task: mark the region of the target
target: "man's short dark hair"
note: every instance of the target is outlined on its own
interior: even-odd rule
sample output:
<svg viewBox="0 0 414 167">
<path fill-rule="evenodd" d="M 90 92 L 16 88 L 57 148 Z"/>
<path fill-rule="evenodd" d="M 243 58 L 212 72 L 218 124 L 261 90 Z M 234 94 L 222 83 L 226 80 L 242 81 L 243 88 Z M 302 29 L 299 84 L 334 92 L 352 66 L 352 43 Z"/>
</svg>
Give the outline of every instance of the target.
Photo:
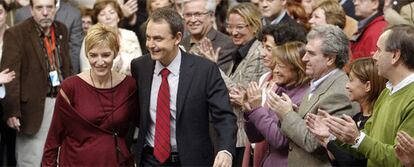
<svg viewBox="0 0 414 167">
<path fill-rule="evenodd" d="M 259 35 L 259 40 L 264 42 L 266 34 L 267 35 L 269 35 L 273 37 L 276 44 L 277 46 L 282 45 L 288 42 L 299 41 L 305 43 L 306 41 L 306 32 L 304 28 L 299 25 L 297 25 L 289 23 L 284 23 L 280 24 L 272 25 L 265 26 Z"/>
<path fill-rule="evenodd" d="M 179 13 L 176 11 L 170 8 L 159 8 L 161 9 L 157 9 L 152 12 L 148 19 L 148 23 L 150 21 L 157 22 L 166 21 L 169 25 L 171 32 L 171 36 L 172 34 L 175 38 L 178 32 L 181 32 L 182 35 L 184 30 L 183 20 Z"/>
<path fill-rule="evenodd" d="M 28 1 L 30 2 L 30 6 L 33 7 L 33 0 Z M 54 0 L 54 4 L 56 5 L 58 0 Z"/>
<path fill-rule="evenodd" d="M 398 25 L 387 29 L 391 31 L 385 43 L 385 50 L 389 52 L 391 52 L 399 50 L 401 54 L 401 57 L 403 62 L 407 67 L 408 68 L 412 70 L 414 69 L 414 27 L 410 25 Z"/>
</svg>

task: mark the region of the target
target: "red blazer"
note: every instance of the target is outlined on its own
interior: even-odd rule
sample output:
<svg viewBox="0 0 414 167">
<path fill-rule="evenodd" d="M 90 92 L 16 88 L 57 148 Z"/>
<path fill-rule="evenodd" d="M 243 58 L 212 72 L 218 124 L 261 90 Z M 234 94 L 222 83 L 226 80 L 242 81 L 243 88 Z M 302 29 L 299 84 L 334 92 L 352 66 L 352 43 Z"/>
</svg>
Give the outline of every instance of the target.
<svg viewBox="0 0 414 167">
<path fill-rule="evenodd" d="M 376 43 L 383 31 L 388 25 L 383 16 L 379 16 L 370 22 L 362 31 L 363 32 L 357 32 L 354 36 L 354 37 L 360 35 L 355 41 L 351 40 L 351 49 L 352 53 L 351 60 L 352 61 L 358 58 L 364 57 L 368 57 L 372 56 L 375 51 L 377 50 L 376 45 Z"/>
</svg>

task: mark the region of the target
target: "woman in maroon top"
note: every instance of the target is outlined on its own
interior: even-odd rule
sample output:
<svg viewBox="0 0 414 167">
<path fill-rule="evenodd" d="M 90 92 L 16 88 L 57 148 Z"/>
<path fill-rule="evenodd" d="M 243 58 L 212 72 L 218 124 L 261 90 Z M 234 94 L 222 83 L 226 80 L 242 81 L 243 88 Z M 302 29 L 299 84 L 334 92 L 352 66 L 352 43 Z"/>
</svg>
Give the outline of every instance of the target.
<svg viewBox="0 0 414 167">
<path fill-rule="evenodd" d="M 109 27 L 99 24 L 97 24 L 90 29 L 85 39 L 85 47 L 87 58 L 91 66 L 90 70 L 81 73 L 76 76 L 69 77 L 62 83 L 60 92 L 57 98 L 52 122 L 45 145 L 42 166 L 130 166 L 134 165 L 130 161 L 130 154 L 126 145 L 125 138 L 130 123 L 136 116 L 136 109 L 137 99 L 135 95 L 136 89 L 135 80 L 131 77 L 119 73 L 111 70 L 115 57 L 119 50 L 119 45 L 116 31 Z"/>
</svg>

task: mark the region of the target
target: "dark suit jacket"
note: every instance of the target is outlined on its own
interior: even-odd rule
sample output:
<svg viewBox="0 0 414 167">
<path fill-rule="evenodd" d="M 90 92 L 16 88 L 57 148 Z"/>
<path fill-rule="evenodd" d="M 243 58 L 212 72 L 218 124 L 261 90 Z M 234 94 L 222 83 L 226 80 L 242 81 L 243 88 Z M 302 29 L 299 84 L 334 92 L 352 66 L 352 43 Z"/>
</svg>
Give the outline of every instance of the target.
<svg viewBox="0 0 414 167">
<path fill-rule="evenodd" d="M 182 51 L 182 56 L 178 89 L 177 96 L 177 109 L 176 132 L 177 148 L 182 166 L 212 166 L 214 159 L 213 147 L 209 133 L 209 114 L 219 139 L 218 150 L 226 150 L 235 155 L 236 131 L 236 118 L 232 111 L 229 101 L 228 92 L 224 82 L 220 75 L 218 67 L 212 62 L 200 57 L 186 53 Z M 137 92 L 139 100 L 139 132 L 137 145 L 134 148 L 137 155 L 136 159 L 139 164 L 142 151 L 146 141 L 146 137 L 150 122 L 150 114 L 149 114 L 151 90 L 155 61 L 151 59 L 149 54 L 135 59 L 131 63 L 131 72 L 137 83 Z"/>
<path fill-rule="evenodd" d="M 65 2 L 61 1 L 59 9 L 57 11 L 55 20 L 60 22 L 64 24 L 69 31 L 69 35 L 70 39 L 69 41 L 71 61 L 72 61 L 73 72 L 76 74 L 80 72 L 80 62 L 79 57 L 83 36 L 82 24 L 80 11 L 69 4 Z M 30 4 L 29 6 L 23 7 L 17 10 L 15 16 L 15 22 L 18 23 L 23 21 L 31 17 L 30 8 Z"/>
<path fill-rule="evenodd" d="M 211 40 L 213 47 L 214 51 L 215 50 L 219 47 L 221 47 L 217 64 L 219 65 L 220 69 L 226 72 L 228 71 L 232 63 L 232 54 L 237 48 L 230 37 L 212 28 L 211 29 L 207 34 L 207 38 Z M 189 51 L 191 47 L 190 40 L 191 40 L 191 36 L 186 36 L 181 43 L 187 51 Z"/>
<path fill-rule="evenodd" d="M 4 113 L 3 117 L 6 121 L 10 117 L 20 117 L 21 126 L 20 129 L 23 134 L 34 134 L 39 130 L 43 116 L 45 100 L 48 90 L 48 85 L 49 71 L 47 71 L 45 53 L 40 43 L 40 39 L 35 22 L 33 18 L 29 18 L 23 22 L 7 29 L 4 35 L 4 43 L 1 64 L 1 69 L 8 68 L 16 72 L 16 79 L 5 85 L 6 91 L 6 96 L 2 101 L 4 109 Z M 57 42 L 60 46 L 60 56 L 62 63 L 62 73 L 64 78 L 71 75 L 72 68 L 70 62 L 67 30 L 63 23 L 55 22 L 55 30 Z"/>
</svg>

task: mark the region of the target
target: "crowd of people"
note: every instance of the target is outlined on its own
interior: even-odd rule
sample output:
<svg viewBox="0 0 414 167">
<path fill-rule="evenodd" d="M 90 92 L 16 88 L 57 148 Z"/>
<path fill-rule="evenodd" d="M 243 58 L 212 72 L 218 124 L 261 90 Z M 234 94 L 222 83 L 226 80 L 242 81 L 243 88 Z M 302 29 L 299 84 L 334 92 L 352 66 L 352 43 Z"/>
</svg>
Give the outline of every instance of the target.
<svg viewBox="0 0 414 167">
<path fill-rule="evenodd" d="M 87 0 L 0 0 L 0 91 L 2 122 L 0 126 L 0 166 L 213 166 L 217 167 L 248 166 L 414 166 L 414 2 L 409 0 Z"/>
</svg>

